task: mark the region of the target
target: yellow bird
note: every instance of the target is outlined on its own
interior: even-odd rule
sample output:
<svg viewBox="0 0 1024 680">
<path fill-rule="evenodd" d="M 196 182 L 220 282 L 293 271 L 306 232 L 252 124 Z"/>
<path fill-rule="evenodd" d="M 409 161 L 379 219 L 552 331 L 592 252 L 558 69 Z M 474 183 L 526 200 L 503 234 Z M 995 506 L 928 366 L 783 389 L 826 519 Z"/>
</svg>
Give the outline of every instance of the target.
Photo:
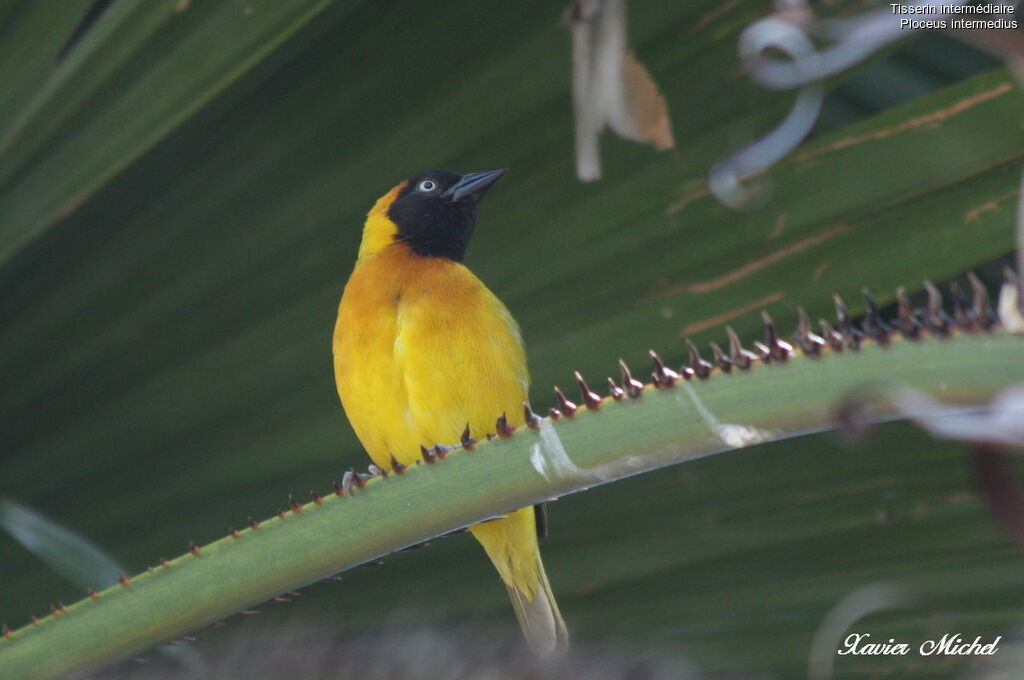
<svg viewBox="0 0 1024 680">
<path fill-rule="evenodd" d="M 519 326 L 501 301 L 462 263 L 475 224 L 479 200 L 507 170 L 501 169 L 463 175 L 440 169 L 416 175 L 394 187 L 376 202 L 366 219 L 356 265 L 343 293 L 333 339 L 335 378 L 342 405 L 360 441 L 378 466 L 390 470 L 393 458 L 407 466 L 420 458 L 420 447 L 457 442 L 467 425 L 473 438 L 482 439 L 503 412 L 512 426 L 522 425 L 530 381 Z M 566 651 L 569 636 L 550 588 L 539 553 L 534 507 L 526 507 L 500 519 L 469 528 L 482 545 L 505 583 L 527 643 L 537 652 L 546 656 Z"/>
</svg>

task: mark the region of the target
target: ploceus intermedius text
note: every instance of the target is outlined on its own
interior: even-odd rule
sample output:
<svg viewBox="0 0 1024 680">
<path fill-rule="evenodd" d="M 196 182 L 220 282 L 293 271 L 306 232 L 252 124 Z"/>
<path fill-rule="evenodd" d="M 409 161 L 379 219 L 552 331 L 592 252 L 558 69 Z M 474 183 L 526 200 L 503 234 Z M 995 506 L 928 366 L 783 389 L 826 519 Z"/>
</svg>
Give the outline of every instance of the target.
<svg viewBox="0 0 1024 680">
<path fill-rule="evenodd" d="M 338 393 L 354 431 L 377 466 L 392 470 L 393 461 L 409 466 L 421 457 L 421 447 L 458 442 L 467 424 L 472 438 L 482 439 L 503 413 L 511 426 L 522 426 L 530 381 L 519 326 L 501 301 L 463 264 L 481 198 L 506 171 L 502 169 L 461 175 L 440 169 L 415 175 L 386 192 L 368 213 L 355 267 L 343 292 L 333 339 L 334 368 Z M 471 534 L 482 544 L 506 586 L 526 640 L 538 654 L 556 654 L 568 648 L 567 631 L 550 588 L 539 553 L 534 507 L 526 507 L 498 519 L 470 527 Z"/>
</svg>

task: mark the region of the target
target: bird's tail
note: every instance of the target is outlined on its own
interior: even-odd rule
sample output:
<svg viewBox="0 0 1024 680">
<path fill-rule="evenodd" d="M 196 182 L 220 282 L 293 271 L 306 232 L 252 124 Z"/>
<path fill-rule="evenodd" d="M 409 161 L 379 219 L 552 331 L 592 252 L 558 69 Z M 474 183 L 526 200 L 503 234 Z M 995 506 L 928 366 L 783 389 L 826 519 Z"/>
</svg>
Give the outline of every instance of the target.
<svg viewBox="0 0 1024 680">
<path fill-rule="evenodd" d="M 507 587 L 513 607 L 527 643 L 540 656 L 562 655 L 568 648 L 568 633 L 551 590 L 541 559 L 536 535 L 534 507 L 527 507 L 510 514 L 507 518 L 476 525 L 470 528 L 471 533 L 483 546 Z"/>
</svg>

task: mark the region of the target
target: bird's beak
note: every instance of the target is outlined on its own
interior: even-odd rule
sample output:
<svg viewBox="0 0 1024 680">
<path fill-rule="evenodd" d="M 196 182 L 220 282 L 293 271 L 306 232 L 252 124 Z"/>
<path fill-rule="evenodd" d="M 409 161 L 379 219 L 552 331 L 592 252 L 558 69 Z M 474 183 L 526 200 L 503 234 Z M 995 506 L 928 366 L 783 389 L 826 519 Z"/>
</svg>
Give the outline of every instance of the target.
<svg viewBox="0 0 1024 680">
<path fill-rule="evenodd" d="M 504 168 L 487 171 L 465 174 L 459 181 L 444 192 L 442 196 L 453 201 L 460 201 L 469 198 L 478 201 L 495 182 L 509 171 Z"/>
</svg>

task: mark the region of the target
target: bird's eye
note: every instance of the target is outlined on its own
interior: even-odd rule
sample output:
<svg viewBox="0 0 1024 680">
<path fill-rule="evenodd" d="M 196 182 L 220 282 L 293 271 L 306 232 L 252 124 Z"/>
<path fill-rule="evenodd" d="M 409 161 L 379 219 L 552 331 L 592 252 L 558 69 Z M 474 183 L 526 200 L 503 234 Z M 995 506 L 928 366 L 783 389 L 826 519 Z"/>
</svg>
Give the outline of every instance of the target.
<svg viewBox="0 0 1024 680">
<path fill-rule="evenodd" d="M 435 190 L 438 185 L 434 180 L 430 179 L 424 179 L 418 183 L 417 190 L 421 192 L 428 193 Z"/>
</svg>

